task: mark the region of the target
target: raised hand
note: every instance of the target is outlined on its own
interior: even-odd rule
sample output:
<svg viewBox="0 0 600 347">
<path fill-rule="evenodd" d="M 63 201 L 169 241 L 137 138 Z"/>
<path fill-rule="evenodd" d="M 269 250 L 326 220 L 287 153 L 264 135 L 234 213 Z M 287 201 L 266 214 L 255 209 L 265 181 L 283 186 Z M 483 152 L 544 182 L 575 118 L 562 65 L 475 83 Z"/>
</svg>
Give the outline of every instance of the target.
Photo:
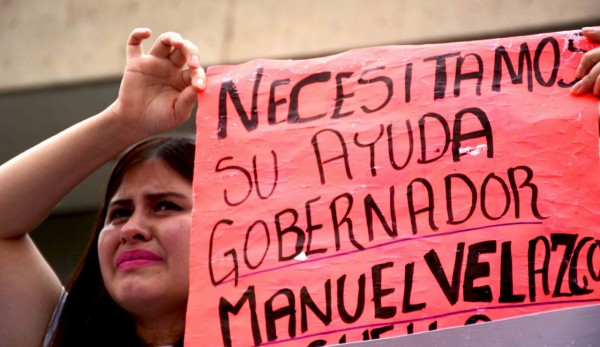
<svg viewBox="0 0 600 347">
<path fill-rule="evenodd" d="M 187 120 L 197 99 L 197 93 L 205 88 L 206 80 L 205 72 L 200 65 L 198 49 L 191 41 L 185 40 L 178 34 L 172 32 L 161 34 L 147 54 L 143 51 L 142 42 L 151 36 L 150 29 L 137 28 L 131 33 L 127 46 L 127 63 L 120 88 L 118 100 L 112 105 L 112 110 L 116 115 L 117 121 L 133 131 L 140 131 L 140 136 L 144 137 L 168 130 L 182 123 Z"/>
</svg>

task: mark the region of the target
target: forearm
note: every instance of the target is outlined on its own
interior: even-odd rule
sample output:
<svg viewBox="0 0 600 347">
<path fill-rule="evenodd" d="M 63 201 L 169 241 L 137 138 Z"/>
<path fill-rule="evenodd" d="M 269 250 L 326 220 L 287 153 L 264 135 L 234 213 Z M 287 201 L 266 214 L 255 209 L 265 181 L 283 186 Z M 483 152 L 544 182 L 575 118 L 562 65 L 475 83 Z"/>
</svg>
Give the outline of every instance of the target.
<svg viewBox="0 0 600 347">
<path fill-rule="evenodd" d="M 0 167 L 0 240 L 19 238 L 30 231 L 48 215 L 56 204 L 83 180 L 117 154 L 146 137 L 174 128 L 188 119 L 197 97 L 197 92 L 205 87 L 205 71 L 200 67 L 197 48 L 190 42 L 184 40 L 177 33 L 165 33 L 158 38 L 148 54 L 144 54 L 141 43 L 151 35 L 149 29 L 135 29 L 130 36 L 127 46 L 127 63 L 117 100 L 103 112 L 75 125 L 18 156 Z"/>
<path fill-rule="evenodd" d="M 143 137 L 130 129 L 122 129 L 123 125 L 116 120 L 111 107 L 101 113 L 77 124 L 43 142 L 14 158 L 0 167 L 0 239 L 18 238 L 30 231 L 46 217 L 58 202 L 88 176 L 119 153 Z"/>
</svg>

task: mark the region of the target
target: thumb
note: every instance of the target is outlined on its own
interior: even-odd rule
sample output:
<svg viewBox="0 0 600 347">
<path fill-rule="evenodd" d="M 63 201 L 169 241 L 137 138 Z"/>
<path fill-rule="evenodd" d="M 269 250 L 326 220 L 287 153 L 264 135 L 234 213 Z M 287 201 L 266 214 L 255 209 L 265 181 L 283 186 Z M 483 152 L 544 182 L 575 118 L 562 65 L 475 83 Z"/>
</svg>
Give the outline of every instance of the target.
<svg viewBox="0 0 600 347">
<path fill-rule="evenodd" d="M 175 117 L 175 121 L 179 124 L 181 124 L 190 118 L 191 113 L 194 106 L 197 100 L 198 93 L 192 86 L 188 86 L 180 93 L 175 103 L 174 107 Z"/>
<path fill-rule="evenodd" d="M 585 27 L 581 29 L 585 37 L 593 41 L 595 41 L 600 42 L 600 27 Z"/>
</svg>

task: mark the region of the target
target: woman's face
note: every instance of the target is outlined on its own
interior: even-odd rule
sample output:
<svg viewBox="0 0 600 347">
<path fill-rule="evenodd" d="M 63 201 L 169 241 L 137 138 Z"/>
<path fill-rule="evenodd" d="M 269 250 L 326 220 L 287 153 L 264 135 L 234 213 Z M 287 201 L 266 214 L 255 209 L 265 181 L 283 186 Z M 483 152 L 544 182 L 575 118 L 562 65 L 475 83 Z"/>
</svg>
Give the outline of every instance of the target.
<svg viewBox="0 0 600 347">
<path fill-rule="evenodd" d="M 143 317 L 158 314 L 172 314 L 185 309 L 188 295 L 188 282 L 189 238 L 193 200 L 191 183 L 184 179 L 161 160 L 151 160 L 134 167 L 126 173 L 120 186 L 110 201 L 104 227 L 100 232 L 98 244 L 99 262 L 104 283 L 110 295 L 116 303 L 136 317 Z"/>
</svg>

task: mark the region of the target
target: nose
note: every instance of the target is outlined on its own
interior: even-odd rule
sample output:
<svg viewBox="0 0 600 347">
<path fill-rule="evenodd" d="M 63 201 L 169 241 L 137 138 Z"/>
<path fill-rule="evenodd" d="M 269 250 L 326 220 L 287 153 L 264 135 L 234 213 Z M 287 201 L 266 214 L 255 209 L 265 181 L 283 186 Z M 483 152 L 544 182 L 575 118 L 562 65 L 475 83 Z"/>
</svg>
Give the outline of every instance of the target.
<svg viewBox="0 0 600 347">
<path fill-rule="evenodd" d="M 150 228 L 151 228 L 147 218 L 140 211 L 135 211 L 122 226 L 120 231 L 120 235 L 121 243 L 125 244 L 128 243 L 132 244 L 133 243 L 149 241 L 151 239 L 152 235 Z"/>
</svg>

